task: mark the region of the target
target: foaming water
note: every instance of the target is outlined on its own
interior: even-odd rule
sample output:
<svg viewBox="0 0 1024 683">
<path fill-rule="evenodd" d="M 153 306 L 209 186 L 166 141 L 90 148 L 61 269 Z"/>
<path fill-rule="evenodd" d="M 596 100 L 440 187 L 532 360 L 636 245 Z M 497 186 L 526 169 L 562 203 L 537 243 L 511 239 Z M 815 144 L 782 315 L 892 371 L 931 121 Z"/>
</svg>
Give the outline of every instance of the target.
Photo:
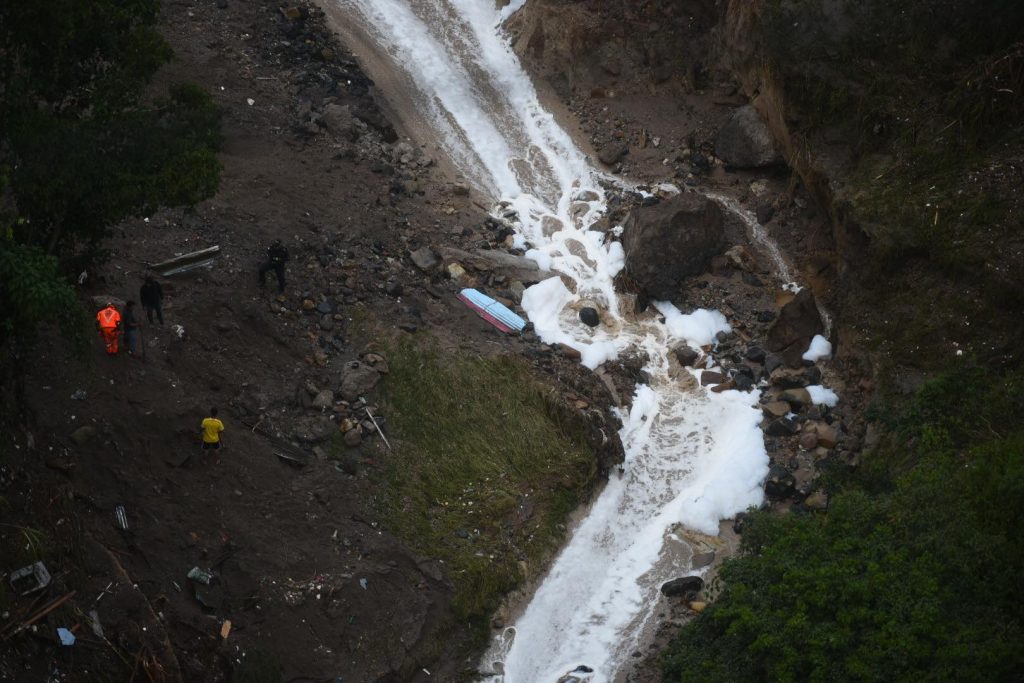
<svg viewBox="0 0 1024 683">
<path fill-rule="evenodd" d="M 715 334 L 730 327 L 717 311 L 699 310 L 684 314 L 666 301 L 640 317 L 614 292 L 613 279 L 625 262 L 621 244 L 590 228 L 606 210 L 602 176 L 539 100 L 536 91 L 500 31 L 500 23 L 524 3 L 517 0 L 499 12 L 488 0 L 336 0 L 416 87 L 418 109 L 456 165 L 480 191 L 516 210 L 517 243 L 543 267 L 569 276 L 571 287 L 555 276 L 527 289 L 522 304 L 539 335 L 548 343 L 565 343 L 581 351 L 583 363 L 591 369 L 628 351 L 645 357 L 650 385 L 638 385 L 620 434 L 626 453 L 623 476 L 611 480 L 569 540 L 516 624 L 498 636 L 480 667 L 505 683 L 552 683 L 581 664 L 593 671 L 574 675 L 593 682 L 612 680 L 637 644 L 652 617 L 661 583 L 689 569 L 689 550 L 670 530 L 678 523 L 707 534 L 716 534 L 719 520 L 760 502 L 768 461 L 759 427 L 758 393 L 702 391 L 694 374 L 670 359 L 669 349 L 683 342 L 695 348 L 713 343 Z M 586 301 L 602 309 L 602 325 L 592 329 L 580 323 L 577 312 Z"/>
</svg>

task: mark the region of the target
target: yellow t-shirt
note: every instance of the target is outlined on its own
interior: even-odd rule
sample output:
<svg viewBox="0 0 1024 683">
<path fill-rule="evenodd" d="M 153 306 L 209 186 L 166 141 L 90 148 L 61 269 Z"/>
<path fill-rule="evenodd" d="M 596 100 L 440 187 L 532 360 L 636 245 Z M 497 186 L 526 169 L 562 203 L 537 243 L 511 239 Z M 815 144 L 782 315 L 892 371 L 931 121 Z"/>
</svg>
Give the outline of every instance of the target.
<svg viewBox="0 0 1024 683">
<path fill-rule="evenodd" d="M 203 420 L 201 426 L 203 434 L 202 435 L 204 443 L 218 443 L 220 440 L 220 432 L 224 431 L 224 426 L 220 419 L 209 417 Z"/>
</svg>

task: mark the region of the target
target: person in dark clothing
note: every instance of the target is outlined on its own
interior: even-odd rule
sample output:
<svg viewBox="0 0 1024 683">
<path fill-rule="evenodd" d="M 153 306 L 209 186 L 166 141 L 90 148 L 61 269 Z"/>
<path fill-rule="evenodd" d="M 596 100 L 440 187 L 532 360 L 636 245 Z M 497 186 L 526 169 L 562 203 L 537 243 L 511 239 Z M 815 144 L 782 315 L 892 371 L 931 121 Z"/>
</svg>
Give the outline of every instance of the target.
<svg viewBox="0 0 1024 683">
<path fill-rule="evenodd" d="M 124 338 L 127 349 L 129 355 L 135 357 L 139 356 L 139 332 L 140 324 L 136 315 L 134 301 L 127 301 L 123 317 Z"/>
<path fill-rule="evenodd" d="M 268 249 L 267 253 L 268 259 L 259 269 L 260 286 L 263 287 L 265 282 L 266 273 L 272 269 L 275 273 L 278 281 L 279 291 L 283 293 L 285 289 L 285 263 L 289 258 L 288 252 L 283 246 L 280 239 L 274 241 Z"/>
<path fill-rule="evenodd" d="M 162 301 L 163 295 L 161 286 L 152 276 L 147 275 L 144 283 L 140 289 L 140 300 L 142 305 L 146 311 L 148 322 L 153 323 L 154 312 L 161 326 L 164 322 L 162 312 Z"/>
</svg>

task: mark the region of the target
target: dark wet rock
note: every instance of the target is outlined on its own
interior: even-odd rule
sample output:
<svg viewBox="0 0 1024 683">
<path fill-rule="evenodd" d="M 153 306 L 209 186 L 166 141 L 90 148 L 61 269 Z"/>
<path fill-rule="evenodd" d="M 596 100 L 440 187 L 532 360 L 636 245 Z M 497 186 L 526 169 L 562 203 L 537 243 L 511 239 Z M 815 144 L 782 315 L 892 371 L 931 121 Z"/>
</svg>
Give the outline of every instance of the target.
<svg viewBox="0 0 1024 683">
<path fill-rule="evenodd" d="M 753 379 L 749 375 L 737 373 L 733 378 L 734 387 L 740 391 L 748 391 L 752 389 L 754 385 Z"/>
<path fill-rule="evenodd" d="M 780 417 L 770 422 L 764 429 L 764 433 L 769 436 L 778 437 L 792 436 L 798 430 L 794 420 L 786 417 Z"/>
<path fill-rule="evenodd" d="M 758 322 L 764 323 L 768 323 L 773 321 L 778 315 L 773 311 L 767 310 L 765 311 L 761 311 L 757 314 L 757 318 Z"/>
<path fill-rule="evenodd" d="M 601 163 L 610 166 L 620 161 L 628 153 L 628 148 L 625 143 L 619 142 L 612 142 L 605 145 L 600 151 L 598 157 Z"/>
<path fill-rule="evenodd" d="M 784 390 L 780 396 L 780 400 L 784 401 L 791 405 L 794 412 L 798 412 L 811 404 L 811 398 L 807 389 L 800 387 Z"/>
<path fill-rule="evenodd" d="M 745 358 L 750 361 L 757 363 L 764 363 L 766 356 L 764 349 L 756 345 L 750 345 L 745 352 Z"/>
<path fill-rule="evenodd" d="M 680 344 L 672 350 L 680 364 L 685 367 L 692 367 L 697 361 L 699 357 L 699 352 L 686 344 Z"/>
<path fill-rule="evenodd" d="M 715 154 L 727 164 L 741 168 L 756 168 L 774 165 L 781 162 L 782 158 L 777 149 L 767 124 L 752 105 L 747 105 L 737 109 L 721 128 L 715 142 Z"/>
<path fill-rule="evenodd" d="M 667 597 L 675 597 L 684 596 L 690 593 L 696 593 L 703 589 L 704 583 L 703 579 L 698 576 L 687 576 L 670 580 L 662 585 L 660 591 Z"/>
<path fill-rule="evenodd" d="M 704 386 L 721 384 L 727 381 L 727 377 L 721 373 L 713 371 L 703 371 L 700 376 L 700 380 L 701 386 Z"/>
<path fill-rule="evenodd" d="M 764 371 L 769 374 L 784 365 L 784 360 L 779 354 L 767 354 L 764 361 Z"/>
<path fill-rule="evenodd" d="M 765 494 L 770 498 L 778 500 L 786 498 L 790 496 L 795 492 L 796 484 L 794 476 L 784 467 L 780 465 L 772 465 L 765 483 Z"/>
<path fill-rule="evenodd" d="M 591 327 L 595 327 L 599 325 L 600 319 L 598 311 L 592 307 L 584 307 L 579 312 L 579 319 L 585 324 Z"/>
<path fill-rule="evenodd" d="M 676 296 L 681 285 L 686 278 L 702 273 L 707 269 L 712 258 L 720 252 L 724 245 L 723 221 L 722 210 L 718 204 L 696 193 L 683 193 L 652 207 L 637 208 L 630 212 L 624 224 L 623 244 L 626 254 L 626 271 L 651 298 L 670 300 Z"/>
<path fill-rule="evenodd" d="M 766 224 L 773 218 L 775 210 L 771 204 L 766 202 L 761 202 L 755 208 L 755 215 L 758 222 L 762 225 Z"/>
<path fill-rule="evenodd" d="M 824 326 L 813 295 L 809 289 L 803 289 L 791 300 L 782 307 L 778 318 L 768 331 L 766 346 L 771 351 L 781 353 L 786 364 L 792 367 L 799 367 L 803 365 L 802 355 L 807 349 L 813 336 L 824 332 Z"/>
</svg>

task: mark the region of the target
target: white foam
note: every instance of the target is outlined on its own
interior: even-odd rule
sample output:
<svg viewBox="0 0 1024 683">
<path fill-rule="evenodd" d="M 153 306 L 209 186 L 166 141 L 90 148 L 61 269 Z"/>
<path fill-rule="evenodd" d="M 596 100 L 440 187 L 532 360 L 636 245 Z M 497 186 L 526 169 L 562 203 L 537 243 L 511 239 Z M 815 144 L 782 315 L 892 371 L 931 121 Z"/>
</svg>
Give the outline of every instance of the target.
<svg viewBox="0 0 1024 683">
<path fill-rule="evenodd" d="M 702 309 L 698 309 L 689 314 L 684 314 L 674 305 L 669 302 L 656 301 L 652 304 L 665 318 L 665 324 L 670 333 L 672 340 L 683 340 L 696 349 L 713 343 L 718 332 L 731 332 L 731 328 L 724 315 L 717 311 Z"/>
<path fill-rule="evenodd" d="M 759 503 L 768 461 L 759 427 L 758 393 L 706 393 L 670 373 L 668 350 L 680 341 L 698 347 L 714 343 L 716 333 L 731 329 L 722 313 L 702 309 L 685 314 L 667 301 L 655 304 L 666 324 L 650 313 L 632 319 L 614 289 L 613 278 L 625 265 L 622 244 L 592 227 L 606 210 L 601 175 L 539 101 L 535 89 L 496 27 L 523 3 L 517 0 L 500 12 L 481 0 L 338 0 L 343 7 L 353 7 L 397 65 L 408 72 L 408 86 L 420 89 L 421 112 L 432 123 L 463 174 L 518 216 L 516 244 L 543 268 L 562 273 L 527 288 L 521 304 L 541 339 L 550 344 L 565 344 L 579 351 L 584 364 L 593 368 L 629 350 L 646 358 L 650 385 L 639 386 L 619 434 L 626 453 L 624 477 L 613 477 L 557 559 L 515 627 L 515 637 L 496 640 L 488 661 L 504 663 L 503 683 L 549 683 L 582 663 L 595 669 L 590 681 L 610 681 L 638 644 L 644 625 L 653 618 L 660 583 L 686 570 L 687 553 L 679 552 L 671 530 L 678 522 L 704 533 L 716 534 L 718 521 Z M 601 325 L 591 329 L 577 318 L 580 300 L 592 301 L 601 308 Z M 581 204 L 579 196 L 597 197 Z"/>
<path fill-rule="evenodd" d="M 806 352 L 802 355 L 802 359 L 812 362 L 816 362 L 821 359 L 826 359 L 831 358 L 832 346 L 830 342 L 823 336 L 819 334 L 814 336 Z"/>
<path fill-rule="evenodd" d="M 837 404 L 839 399 L 837 394 L 832 390 L 821 385 L 811 385 L 806 387 L 806 389 L 810 395 L 812 403 L 816 405 L 825 405 L 829 407 L 833 407 Z"/>
</svg>

